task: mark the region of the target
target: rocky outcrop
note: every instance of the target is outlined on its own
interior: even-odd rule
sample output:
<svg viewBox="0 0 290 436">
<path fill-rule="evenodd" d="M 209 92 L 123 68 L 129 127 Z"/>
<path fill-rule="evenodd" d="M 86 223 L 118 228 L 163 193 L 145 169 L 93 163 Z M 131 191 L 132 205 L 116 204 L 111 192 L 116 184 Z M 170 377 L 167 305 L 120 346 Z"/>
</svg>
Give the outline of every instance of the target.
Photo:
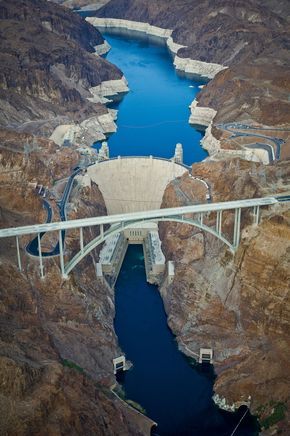
<svg viewBox="0 0 290 436">
<path fill-rule="evenodd" d="M 58 125 L 71 125 L 80 126 L 83 143 L 90 138 L 80 124 L 87 119 L 109 113 L 106 107 L 100 103 L 93 103 L 88 100 L 91 96 L 90 88 L 98 87 L 103 81 L 119 80 L 123 77 L 120 70 L 95 53 L 96 45 L 103 53 L 105 47 L 103 38 L 95 28 L 84 21 L 80 16 L 50 2 L 31 0 L 19 1 L 10 2 L 0 2 L 0 12 L 2 40 L 0 79 L 0 101 L 1 105 L 0 116 L 0 125 L 20 131 L 33 133 L 49 137 Z"/>
<path fill-rule="evenodd" d="M 204 128 L 209 126 L 212 122 L 217 112 L 213 109 L 208 107 L 202 107 L 198 106 L 198 102 L 196 99 L 191 103 L 190 107 L 191 113 L 189 120 L 189 123 L 193 125 L 199 126 Z"/>
<path fill-rule="evenodd" d="M 55 3 L 57 3 L 69 8 L 73 9 L 92 10 L 94 11 L 100 8 L 109 2 L 111 0 L 51 0 Z"/>
<path fill-rule="evenodd" d="M 172 36 L 173 30 L 154 26 L 148 23 L 136 21 L 112 18 L 88 17 L 86 20 L 94 26 L 98 28 L 110 29 L 111 28 L 124 29 L 160 38 L 165 40 L 168 48 L 174 56 L 174 66 L 178 71 L 182 71 L 188 74 L 193 74 L 201 78 L 211 79 L 220 71 L 227 67 L 217 64 L 204 62 L 197 60 L 188 59 L 178 57 L 177 52 L 184 46 L 175 42 Z"/>
<path fill-rule="evenodd" d="M 204 345 L 214 348 L 214 365 L 218 375 L 214 390 L 230 405 L 245 402 L 251 397 L 251 411 L 259 415 L 261 424 L 266 428 L 269 423 L 274 424 L 273 411 L 276 407 L 284 411 L 273 428 L 285 435 L 289 432 L 289 371 L 288 364 L 290 344 L 289 327 L 290 322 L 289 301 L 290 278 L 289 274 L 290 228 L 290 207 L 286 205 L 263 211 L 261 225 L 254 227 L 252 216 L 244 211 L 242 215 L 242 242 L 234 257 L 219 240 L 192 227 L 175 223 L 159 225 L 163 248 L 167 259 L 175 260 L 175 278 L 172 285 L 161 288 L 170 327 L 176 335 L 181 349 L 190 355 Z M 223 201 L 241 198 L 253 198 L 277 192 L 289 191 L 289 167 L 286 162 L 273 167 L 269 167 L 236 159 L 230 161 L 205 163 L 192 166 L 193 175 L 203 179 L 210 185 L 213 201 Z M 198 182 L 185 175 L 179 180 L 179 190 L 184 191 L 185 197 L 179 196 L 173 183 L 168 186 L 163 199 L 163 207 L 182 205 L 186 197 L 196 201 L 205 201 L 205 192 L 197 188 Z M 228 213 L 223 216 L 222 226 L 224 234 L 231 239 L 232 235 L 233 214 Z M 215 216 L 208 215 L 208 224 L 215 225 Z"/>
<path fill-rule="evenodd" d="M 109 97 L 116 96 L 116 95 L 128 92 L 129 88 L 128 89 L 128 84 L 124 76 L 122 76 L 121 79 L 104 81 L 100 84 L 95 87 L 90 87 L 90 93 L 94 96 L 88 99 L 91 101 L 96 102 L 105 102 L 111 101 L 103 97 Z"/>
<path fill-rule="evenodd" d="M 174 65 L 177 71 L 183 71 L 187 74 L 193 74 L 199 78 L 206 79 L 212 79 L 218 73 L 223 70 L 227 68 L 227 67 L 216 63 L 206 62 L 201 61 L 188 58 L 182 58 L 177 55 L 174 59 Z"/>
<path fill-rule="evenodd" d="M 45 279 L 40 279 L 38 259 L 24 254 L 29 237 L 22 237 L 20 241 L 20 252 L 22 260 L 22 271 L 17 270 L 15 254 L 16 247 L 13 239 L 2 240 L 0 254 L 1 319 L 0 340 L 1 351 L 0 366 L 0 433 L 11 435 L 26 435 L 34 432 L 40 435 L 70 433 L 106 435 L 110 434 L 131 435 L 150 434 L 151 421 L 134 411 L 109 391 L 115 380 L 113 373 L 112 359 L 120 353 L 113 327 L 114 309 L 114 292 L 96 278 L 95 267 L 98 256 L 98 249 L 81 262 L 65 281 L 61 278 L 58 258 L 46 259 L 44 263 Z M 26 134 L 17 134 L 5 131 L 0 136 L 1 147 L 0 214 L 2 227 L 25 225 L 45 221 L 41 200 L 30 183 L 37 181 L 48 186 L 50 192 L 54 192 L 54 199 L 49 199 L 54 213 L 54 221 L 59 219 L 55 202 L 64 188 L 63 178 L 69 175 L 80 158 L 77 153 L 67 148 L 57 146 L 50 141 Z M 83 186 L 75 183 L 67 205 L 67 214 L 70 219 L 107 214 L 104 202 L 97 185 Z M 79 248 L 78 234 L 69 231 L 66 236 L 65 255 L 68 260 Z M 48 249 L 55 240 L 55 234 L 43 236 L 42 247 Z M 84 229 L 84 242 L 96 234 L 97 229 Z"/>
</svg>

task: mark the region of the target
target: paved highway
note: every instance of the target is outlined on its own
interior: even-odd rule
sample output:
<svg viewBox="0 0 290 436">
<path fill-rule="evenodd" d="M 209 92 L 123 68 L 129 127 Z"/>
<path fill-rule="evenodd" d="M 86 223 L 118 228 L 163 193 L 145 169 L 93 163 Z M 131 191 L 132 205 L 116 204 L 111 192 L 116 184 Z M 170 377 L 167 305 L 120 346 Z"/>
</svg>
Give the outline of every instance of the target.
<svg viewBox="0 0 290 436">
<path fill-rule="evenodd" d="M 271 130 L 284 131 L 288 131 L 288 129 L 272 129 L 260 127 L 260 128 L 238 123 L 222 123 L 217 125 L 217 127 L 232 133 L 231 138 L 244 137 L 255 137 L 265 139 L 272 142 L 275 147 L 273 153 L 272 148 L 269 144 L 257 142 L 253 144 L 245 145 L 246 147 L 255 148 L 255 146 L 258 148 L 264 148 L 268 153 L 270 162 L 273 162 L 273 160 L 279 160 L 281 153 L 281 145 L 286 142 L 281 138 L 270 136 L 249 132 L 249 130 L 262 130 L 267 131 Z M 245 130 L 248 132 L 241 132 L 236 130 Z M 271 152 L 269 151 L 271 147 Z"/>
<path fill-rule="evenodd" d="M 59 209 L 60 217 L 62 221 L 66 221 L 66 204 L 72 189 L 73 183 L 75 176 L 83 169 L 77 168 L 71 175 L 68 180 L 65 187 L 61 200 L 58 204 Z M 26 248 L 27 253 L 33 256 L 39 256 L 38 245 L 38 237 L 36 237 L 31 241 L 29 242 Z M 42 257 L 50 257 L 54 256 L 59 255 L 60 250 L 59 249 L 59 243 L 58 241 L 53 250 L 46 252 L 41 251 Z M 46 224 L 51 223 L 52 215 L 52 209 L 49 203 L 45 200 L 43 200 L 43 204 L 47 211 L 47 219 Z M 63 229 L 62 234 L 63 245 L 64 247 L 65 236 L 65 232 Z M 44 236 L 45 232 L 44 231 L 40 233 L 40 240 Z"/>
<path fill-rule="evenodd" d="M 26 249 L 27 253 L 34 256 L 38 256 L 38 237 L 35 237 L 34 239 L 27 244 Z M 48 202 L 48 201 L 43 199 L 43 206 L 46 210 L 47 212 L 47 216 L 46 223 L 51 223 L 52 217 L 52 208 Z M 44 236 L 45 232 L 41 232 L 43 233 L 40 233 L 40 239 Z M 46 256 L 46 253 L 43 253 L 43 256 Z"/>
<path fill-rule="evenodd" d="M 233 210 L 239 208 L 253 208 L 256 206 L 264 206 L 278 204 L 279 202 L 278 197 L 273 196 L 262 198 L 240 200 L 216 203 L 208 203 L 174 208 L 160 209 L 149 211 L 136 212 L 127 214 L 118 214 L 114 215 L 88 218 L 50 223 L 3 229 L 0 230 L 0 238 L 5 237 L 18 236 L 38 233 L 59 230 L 65 230 L 98 225 L 122 223 L 127 224 L 135 222 L 142 222 L 142 220 L 158 220 L 158 218 L 164 218 L 185 215 L 191 213 L 204 213 L 214 211 Z M 281 201 L 289 201 L 284 199 Z"/>
</svg>

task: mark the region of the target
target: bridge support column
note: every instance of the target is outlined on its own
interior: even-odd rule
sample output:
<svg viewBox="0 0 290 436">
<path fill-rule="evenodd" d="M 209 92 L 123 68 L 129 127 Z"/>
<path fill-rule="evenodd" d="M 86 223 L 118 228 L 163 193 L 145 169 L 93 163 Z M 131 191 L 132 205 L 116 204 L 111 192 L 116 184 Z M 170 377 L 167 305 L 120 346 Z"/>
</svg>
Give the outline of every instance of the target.
<svg viewBox="0 0 290 436">
<path fill-rule="evenodd" d="M 21 272 L 22 270 L 21 258 L 20 256 L 19 241 L 18 236 L 16 236 L 16 243 L 17 251 L 18 267 Z"/>
<path fill-rule="evenodd" d="M 84 247 L 83 240 L 83 229 L 82 227 L 78 230 L 80 230 L 80 248 L 82 254 L 83 252 Z"/>
<path fill-rule="evenodd" d="M 259 224 L 260 210 L 260 206 L 258 205 L 256 206 L 254 206 L 254 213 L 253 211 L 254 217 L 254 224 L 257 225 Z"/>
<path fill-rule="evenodd" d="M 102 223 L 100 226 L 100 234 L 102 240 L 104 237 L 104 227 Z"/>
<path fill-rule="evenodd" d="M 234 226 L 233 245 L 235 249 L 238 247 L 240 240 L 240 231 L 241 213 L 241 208 L 237 208 L 236 210 L 235 208 L 235 215 Z"/>
<path fill-rule="evenodd" d="M 61 272 L 62 278 L 67 278 L 67 274 L 65 274 L 64 265 L 64 260 L 63 247 L 63 243 L 62 230 L 59 230 L 59 246 L 60 258 L 60 262 Z"/>
<path fill-rule="evenodd" d="M 202 213 L 200 213 L 198 218 L 200 222 L 201 225 L 203 225 L 203 218 L 204 214 Z"/>
<path fill-rule="evenodd" d="M 217 231 L 219 235 L 221 235 L 222 219 L 222 210 L 218 210 L 220 211 L 217 211 L 216 222 L 216 231 Z"/>
<path fill-rule="evenodd" d="M 38 233 L 38 248 L 39 262 L 41 278 L 44 278 L 44 274 L 43 263 L 42 259 L 41 244 L 40 233 Z"/>
</svg>

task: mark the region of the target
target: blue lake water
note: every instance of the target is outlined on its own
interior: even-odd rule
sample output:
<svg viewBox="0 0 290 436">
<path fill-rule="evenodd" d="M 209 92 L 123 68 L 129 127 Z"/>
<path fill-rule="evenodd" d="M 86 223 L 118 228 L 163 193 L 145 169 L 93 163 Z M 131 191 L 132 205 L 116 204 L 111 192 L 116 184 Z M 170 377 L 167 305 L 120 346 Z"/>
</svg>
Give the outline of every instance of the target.
<svg viewBox="0 0 290 436">
<path fill-rule="evenodd" d="M 112 106 L 118 108 L 118 131 L 108 139 L 111 156 L 125 155 L 146 156 L 150 155 L 168 158 L 173 156 L 176 143 L 182 143 L 184 151 L 184 163 L 189 164 L 203 160 L 208 154 L 199 146 L 203 134 L 190 126 L 188 122 L 190 113 L 189 106 L 200 89 L 198 87 L 201 83 L 177 75 L 174 69 L 171 57 L 166 47 L 161 44 L 154 44 L 146 40 L 108 34 L 103 35 L 112 47 L 107 56 L 108 60 L 118 66 L 123 72 L 128 82 L 130 90 L 121 102 Z"/>
<path fill-rule="evenodd" d="M 122 374 L 119 380 L 125 389 L 126 397 L 139 403 L 145 408 L 148 416 L 159 424 L 152 434 L 167 436 L 230 436 L 246 409 L 241 409 L 235 414 L 222 411 L 216 407 L 212 400 L 214 379 L 213 368 L 200 365 L 193 367 L 185 356 L 178 351 L 175 339 L 168 327 L 162 300 L 156 286 L 147 284 L 146 279 L 142 246 L 134 245 L 129 247 L 116 284 L 116 302 L 115 329 L 120 345 L 126 356 L 133 364 L 133 368 Z M 207 156 L 199 144 L 202 134 L 188 125 L 189 111 L 188 107 L 196 95 L 200 83 L 178 76 L 174 70 L 171 59 L 166 47 L 143 40 L 120 35 L 104 34 L 112 49 L 106 58 L 118 66 L 124 73 L 129 83 L 130 91 L 120 102 L 111 105 L 119 110 L 117 123 L 118 131 L 109 138 L 110 156 L 127 155 L 150 155 L 169 158 L 173 155 L 176 143 L 181 142 L 184 148 L 184 160 L 186 164 L 200 161 Z M 255 419 L 248 412 L 241 424 L 235 432 L 234 436 L 253 436 L 257 434 Z"/>
</svg>

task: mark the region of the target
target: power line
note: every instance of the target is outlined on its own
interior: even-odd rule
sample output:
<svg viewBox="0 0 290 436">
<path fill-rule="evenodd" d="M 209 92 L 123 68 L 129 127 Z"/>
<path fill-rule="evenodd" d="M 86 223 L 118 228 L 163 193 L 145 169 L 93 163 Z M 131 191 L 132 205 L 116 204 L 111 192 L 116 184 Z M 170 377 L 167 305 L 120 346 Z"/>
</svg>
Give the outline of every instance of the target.
<svg viewBox="0 0 290 436">
<path fill-rule="evenodd" d="M 234 429 L 230 436 L 233 436 L 240 424 L 243 419 L 248 412 L 250 410 L 247 408 L 245 412 Z"/>
<path fill-rule="evenodd" d="M 174 120 L 170 121 L 165 121 L 157 123 L 146 125 L 141 125 L 137 126 L 131 125 L 119 125 L 119 127 L 129 128 L 134 129 L 141 129 L 159 126 L 161 125 L 168 124 L 183 123 L 188 121 L 186 120 Z"/>
</svg>

